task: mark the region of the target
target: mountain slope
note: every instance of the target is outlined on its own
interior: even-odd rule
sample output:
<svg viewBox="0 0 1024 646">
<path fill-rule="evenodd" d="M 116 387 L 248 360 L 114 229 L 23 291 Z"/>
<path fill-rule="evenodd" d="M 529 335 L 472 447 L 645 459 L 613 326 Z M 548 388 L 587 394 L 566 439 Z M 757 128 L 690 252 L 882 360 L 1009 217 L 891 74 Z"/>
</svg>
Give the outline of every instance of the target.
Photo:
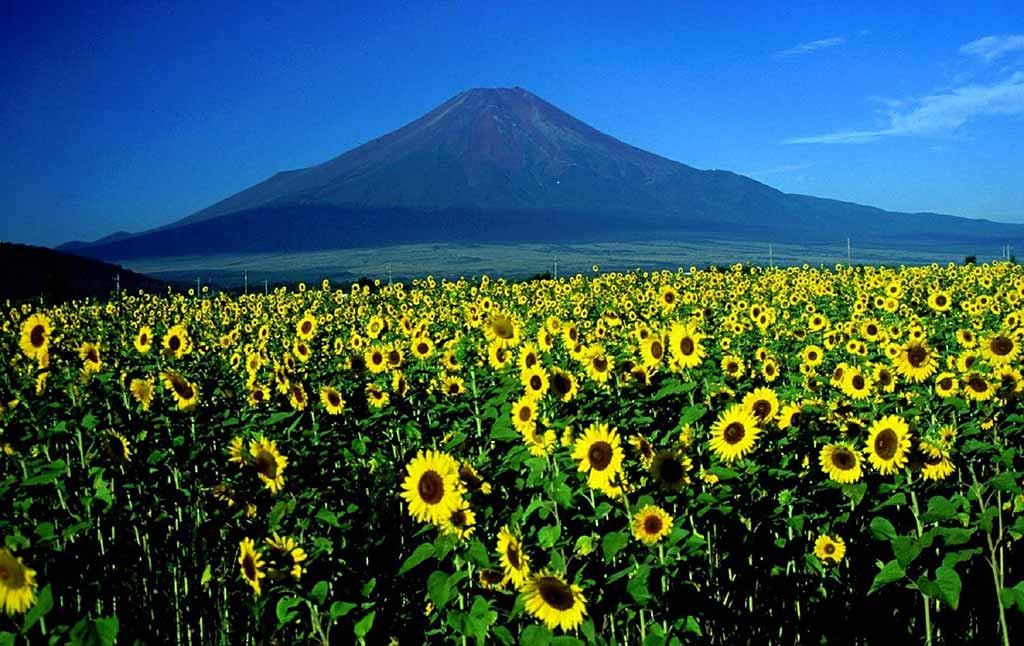
<svg viewBox="0 0 1024 646">
<path fill-rule="evenodd" d="M 103 258 L 124 258 L 157 255 L 345 247 L 404 242 L 459 240 L 494 241 L 538 241 L 562 239 L 632 239 L 656 236 L 786 237 L 810 242 L 852 236 L 861 239 L 967 239 L 982 242 L 1019 240 L 1024 227 L 948 216 L 897 214 L 855 204 L 785 193 L 728 171 L 703 171 L 633 147 L 598 131 L 521 88 L 468 90 L 407 125 L 317 166 L 279 173 L 256 185 L 181 220 L 152 231 L 76 248 L 76 252 Z"/>
</svg>

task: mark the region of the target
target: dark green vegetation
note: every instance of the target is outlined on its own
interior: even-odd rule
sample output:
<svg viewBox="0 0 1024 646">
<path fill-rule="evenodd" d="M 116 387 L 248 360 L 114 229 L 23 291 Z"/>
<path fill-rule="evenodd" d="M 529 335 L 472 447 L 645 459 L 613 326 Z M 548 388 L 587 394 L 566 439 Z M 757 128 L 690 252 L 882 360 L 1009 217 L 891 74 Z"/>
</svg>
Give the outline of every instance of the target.
<svg viewBox="0 0 1024 646">
<path fill-rule="evenodd" d="M 541 243 L 651 241 L 713 238 L 746 241 L 771 240 L 813 244 L 833 243 L 849 236 L 860 242 L 896 247 L 970 243 L 995 247 L 1024 240 L 1024 226 L 940 215 L 896 213 L 856 204 L 782 192 L 733 172 L 697 169 L 638 149 L 600 132 L 523 89 L 475 89 L 461 93 L 414 122 L 320 165 L 281 173 L 173 224 L 133 236 L 113 235 L 89 245 L 74 243 L 75 252 L 107 260 L 190 255 L 294 252 L 416 243 Z"/>
<path fill-rule="evenodd" d="M 42 298 L 47 304 L 88 297 L 106 297 L 116 290 L 115 277 L 120 276 L 120 288 L 124 291 L 166 291 L 167 283 L 126 269 L 120 266 L 39 247 L 0 242 L 0 298 L 15 300 L 35 299 Z"/>
</svg>

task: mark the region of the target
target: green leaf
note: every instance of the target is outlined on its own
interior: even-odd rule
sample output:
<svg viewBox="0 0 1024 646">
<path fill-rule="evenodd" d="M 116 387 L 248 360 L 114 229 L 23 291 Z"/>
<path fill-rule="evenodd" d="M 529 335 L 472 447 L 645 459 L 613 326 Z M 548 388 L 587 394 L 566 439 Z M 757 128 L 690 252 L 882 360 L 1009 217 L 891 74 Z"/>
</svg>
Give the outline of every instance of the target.
<svg viewBox="0 0 1024 646">
<path fill-rule="evenodd" d="M 904 493 L 896 493 L 892 495 L 885 501 L 874 507 L 872 511 L 876 512 L 884 508 L 891 506 L 899 506 L 908 504 Z"/>
<path fill-rule="evenodd" d="M 982 548 L 975 548 L 971 549 L 949 552 L 944 555 L 942 565 L 951 567 L 961 562 L 966 562 L 968 561 L 982 552 Z"/>
<path fill-rule="evenodd" d="M 684 628 L 684 632 L 702 636 L 702 630 L 697 620 L 694 616 L 688 616 Z"/>
<path fill-rule="evenodd" d="M 320 581 L 314 585 L 314 586 L 310 592 L 310 598 L 315 601 L 318 605 L 322 605 L 325 602 L 328 591 L 329 585 L 327 581 Z"/>
<path fill-rule="evenodd" d="M 560 526 L 556 524 L 547 526 L 539 530 L 538 535 L 538 543 L 541 548 L 547 549 L 553 546 L 557 541 L 560 536 L 561 532 Z"/>
<path fill-rule="evenodd" d="M 605 535 L 602 540 L 602 550 L 604 559 L 606 563 L 610 562 L 625 546 L 628 542 L 629 538 L 622 530 L 617 532 L 611 532 Z"/>
<path fill-rule="evenodd" d="M 550 630 L 543 626 L 531 624 L 522 631 L 519 642 L 520 646 L 548 646 L 552 639 L 552 634 Z"/>
<path fill-rule="evenodd" d="M 957 610 L 962 587 L 962 583 L 959 576 L 953 568 L 943 565 L 936 570 L 936 577 L 935 581 L 938 587 L 939 593 L 939 598 L 955 610 Z"/>
<path fill-rule="evenodd" d="M 867 490 L 867 484 L 864 482 L 860 482 L 862 483 L 845 485 L 842 488 L 843 493 L 849 498 L 854 506 L 858 505 L 863 499 Z"/>
<path fill-rule="evenodd" d="M 205 588 L 212 579 L 212 569 L 211 564 L 207 564 L 205 567 L 201 577 L 200 585 Z"/>
<path fill-rule="evenodd" d="M 38 594 L 36 602 L 26 616 L 24 622 L 21 632 L 24 634 L 29 630 L 42 618 L 49 613 L 53 606 L 53 600 L 51 587 L 48 583 Z"/>
<path fill-rule="evenodd" d="M 363 639 L 372 628 L 376 614 L 376 611 L 371 611 L 365 615 L 354 625 L 353 629 L 355 636 L 359 639 Z"/>
<path fill-rule="evenodd" d="M 656 623 L 652 623 L 648 631 L 647 636 L 643 642 L 643 646 L 664 646 L 666 642 L 666 636 L 660 625 Z"/>
<path fill-rule="evenodd" d="M 701 418 L 707 411 L 706 407 L 700 404 L 696 404 L 683 409 L 678 426 L 683 426 L 694 423 Z"/>
<path fill-rule="evenodd" d="M 115 644 L 119 628 L 119 618 L 115 615 L 109 618 L 101 618 L 94 621 L 84 617 L 71 629 L 69 642 L 70 646 L 111 646 Z"/>
<path fill-rule="evenodd" d="M 1019 474 L 1007 471 L 996 475 L 987 482 L 989 486 L 1000 491 L 1012 493 L 1020 493 L 1020 486 L 1017 480 Z"/>
<path fill-rule="evenodd" d="M 957 510 L 957 506 L 952 502 L 941 495 L 937 495 L 928 500 L 928 510 L 922 515 L 920 520 L 924 523 L 937 522 L 948 520 L 956 516 Z"/>
<path fill-rule="evenodd" d="M 411 556 L 405 560 L 398 571 L 398 575 L 402 575 L 427 559 L 433 557 L 435 552 L 433 544 L 425 543 L 418 546 Z"/>
<path fill-rule="evenodd" d="M 905 568 L 915 559 L 919 556 L 922 550 L 922 546 L 916 538 L 909 536 L 897 536 L 892 542 L 892 546 L 895 557 L 901 567 Z"/>
<path fill-rule="evenodd" d="M 437 609 L 443 608 L 447 603 L 451 597 L 452 593 L 449 579 L 449 575 L 441 571 L 435 571 L 429 576 L 427 584 L 428 592 L 431 600 Z"/>
<path fill-rule="evenodd" d="M 4 631 L 0 633 L 0 646 L 14 646 L 15 644 L 16 634 Z"/>
<path fill-rule="evenodd" d="M 897 535 L 894 527 L 890 521 L 882 517 L 874 517 L 870 524 L 870 529 L 877 539 L 893 541 Z"/>
<path fill-rule="evenodd" d="M 280 626 L 286 625 L 297 617 L 298 613 L 292 610 L 296 606 L 302 603 L 301 599 L 294 597 L 284 597 L 279 600 L 276 607 L 276 615 Z"/>
<path fill-rule="evenodd" d="M 327 509 L 321 509 L 315 516 L 316 520 L 322 523 L 339 529 L 341 526 L 335 513 Z"/>
<path fill-rule="evenodd" d="M 365 583 L 363 585 L 361 588 L 361 594 L 365 597 L 369 597 L 372 593 L 376 586 L 377 580 L 375 576 Z"/>
<path fill-rule="evenodd" d="M 627 591 L 636 603 L 644 606 L 651 597 L 648 587 L 648 580 L 650 573 L 650 567 L 646 565 L 640 567 L 638 571 L 631 576 L 627 586 Z"/>
<path fill-rule="evenodd" d="M 879 572 L 874 579 L 868 593 L 869 595 L 873 593 L 884 586 L 904 578 L 905 574 L 905 569 L 896 561 L 894 560 L 887 563 Z"/>
<path fill-rule="evenodd" d="M 357 607 L 357 604 L 349 602 L 337 601 L 332 604 L 329 611 L 330 616 L 333 621 L 348 614 Z"/>
</svg>

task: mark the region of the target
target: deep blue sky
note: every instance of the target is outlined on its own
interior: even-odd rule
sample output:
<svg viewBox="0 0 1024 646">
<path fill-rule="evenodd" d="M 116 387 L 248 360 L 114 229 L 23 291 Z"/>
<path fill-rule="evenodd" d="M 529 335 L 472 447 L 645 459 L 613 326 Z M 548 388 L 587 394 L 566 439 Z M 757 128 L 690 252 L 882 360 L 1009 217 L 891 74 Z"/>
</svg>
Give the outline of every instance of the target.
<svg viewBox="0 0 1024 646">
<path fill-rule="evenodd" d="M 844 199 L 895 210 L 930 211 L 1024 222 L 1024 2 L 963 3 L 847 3 L 857 8 L 837 8 L 827 1 L 782 8 L 778 2 L 633 3 L 627 8 L 547 1 L 502 8 L 471 2 L 392 3 L 388 8 L 333 0 L 319 3 L 93 2 L 46 6 L 36 2 L 8 2 L 0 10 L 0 239 L 52 245 L 76 238 L 92 239 L 120 229 L 136 231 L 176 220 L 262 180 L 276 171 L 313 165 L 405 124 L 466 88 L 519 85 L 595 127 L 634 145 L 697 167 L 735 170 L 787 191 Z"/>
</svg>

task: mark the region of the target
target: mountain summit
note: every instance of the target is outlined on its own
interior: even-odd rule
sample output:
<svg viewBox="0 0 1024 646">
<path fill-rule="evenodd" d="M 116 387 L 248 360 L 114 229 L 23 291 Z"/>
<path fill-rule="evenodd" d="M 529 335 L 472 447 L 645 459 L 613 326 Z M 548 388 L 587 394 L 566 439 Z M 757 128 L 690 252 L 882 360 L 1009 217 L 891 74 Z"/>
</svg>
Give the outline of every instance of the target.
<svg viewBox="0 0 1024 646">
<path fill-rule="evenodd" d="M 853 236 L 861 240 L 954 240 L 1004 241 L 1024 238 L 1022 226 L 928 214 L 898 214 L 855 204 L 785 193 L 732 172 L 700 170 L 633 147 L 593 128 L 522 88 L 467 89 L 406 126 L 313 167 L 283 172 L 181 220 L 155 230 L 76 247 L 74 252 L 107 259 L 246 251 L 283 251 L 435 241 L 523 241 L 632 240 L 656 237 L 726 237 L 827 241 Z"/>
</svg>

